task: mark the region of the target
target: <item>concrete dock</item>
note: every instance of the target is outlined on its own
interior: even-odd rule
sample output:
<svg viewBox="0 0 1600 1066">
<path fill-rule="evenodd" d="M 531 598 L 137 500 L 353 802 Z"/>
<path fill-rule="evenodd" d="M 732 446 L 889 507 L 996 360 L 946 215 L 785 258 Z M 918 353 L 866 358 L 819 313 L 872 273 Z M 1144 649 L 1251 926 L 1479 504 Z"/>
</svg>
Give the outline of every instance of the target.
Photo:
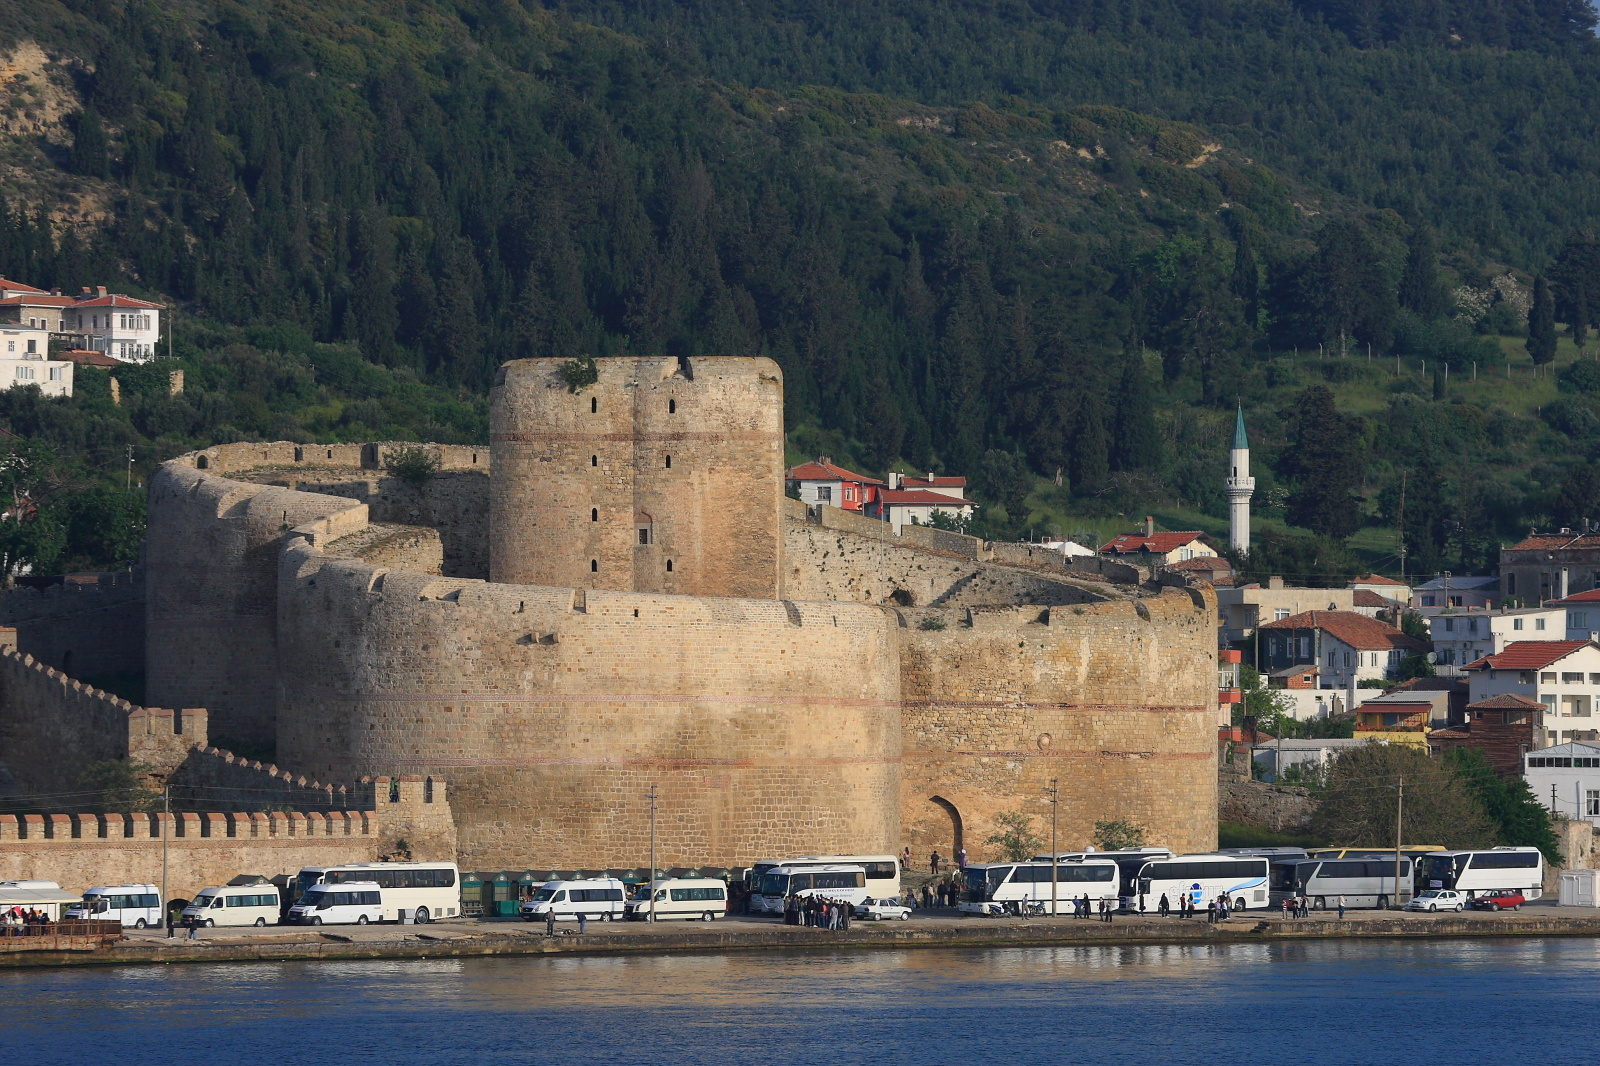
<svg viewBox="0 0 1600 1066">
<path fill-rule="evenodd" d="M 561 923 L 555 936 L 545 936 L 543 924 L 526 924 L 514 919 L 458 919 L 421 926 L 398 925 L 208 929 L 190 941 L 181 929 L 169 940 L 161 930 L 129 931 L 121 941 L 77 944 L 46 937 L 36 944 L 0 939 L 0 967 L 134 965 L 273 960 L 430 958 L 483 956 L 725 953 L 750 950 L 853 950 L 970 947 L 1021 947 L 1132 944 L 1230 944 L 1346 938 L 1418 938 L 1600 936 L 1600 910 L 1568 910 L 1545 905 L 1514 913 L 1414 914 L 1353 911 L 1343 920 L 1328 915 L 1293 921 L 1255 912 L 1212 926 L 1201 919 L 1120 916 L 1111 923 L 1069 918 L 959 918 L 947 912 L 882 923 L 855 922 L 848 933 L 786 926 L 773 919 L 736 916 L 713 922 L 591 923 L 581 936 L 573 923 Z"/>
</svg>

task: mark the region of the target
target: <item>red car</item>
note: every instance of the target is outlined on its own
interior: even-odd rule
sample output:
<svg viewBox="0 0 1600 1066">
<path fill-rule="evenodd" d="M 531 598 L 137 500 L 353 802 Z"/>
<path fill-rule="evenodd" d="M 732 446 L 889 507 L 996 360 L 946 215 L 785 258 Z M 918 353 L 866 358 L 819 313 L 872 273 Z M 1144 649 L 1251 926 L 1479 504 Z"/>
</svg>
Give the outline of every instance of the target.
<svg viewBox="0 0 1600 1066">
<path fill-rule="evenodd" d="M 1507 909 L 1517 910 L 1527 901 L 1521 893 L 1513 891 L 1506 891 L 1478 896 L 1471 900 L 1469 905 L 1474 908 L 1495 911 Z"/>
</svg>

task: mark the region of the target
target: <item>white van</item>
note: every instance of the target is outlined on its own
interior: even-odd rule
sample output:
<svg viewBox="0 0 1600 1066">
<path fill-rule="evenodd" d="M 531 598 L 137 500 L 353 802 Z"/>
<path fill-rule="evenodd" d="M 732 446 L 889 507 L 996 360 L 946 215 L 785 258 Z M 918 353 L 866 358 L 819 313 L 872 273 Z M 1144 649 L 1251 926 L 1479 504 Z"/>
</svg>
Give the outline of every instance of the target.
<svg viewBox="0 0 1600 1066">
<path fill-rule="evenodd" d="M 258 883 L 253 885 L 210 887 L 201 889 L 191 904 L 182 911 L 184 921 L 195 921 L 207 927 L 222 926 L 262 926 L 278 924 L 280 917 L 280 899 L 277 887 L 269 883 Z"/>
<path fill-rule="evenodd" d="M 153 884 L 128 884 L 124 885 L 95 887 L 85 891 L 81 902 L 68 907 L 65 917 L 69 919 L 113 921 L 120 921 L 123 926 L 142 929 L 164 925 L 159 887 Z"/>
<path fill-rule="evenodd" d="M 288 918 L 291 923 L 318 925 L 329 924 L 352 924 L 363 925 L 380 921 L 383 913 L 382 893 L 378 883 L 369 881 L 314 885 L 289 909 Z"/>
<path fill-rule="evenodd" d="M 648 891 L 640 891 L 635 898 L 626 904 L 626 916 L 631 920 L 650 920 L 652 893 L 654 897 L 654 916 L 658 921 L 679 918 L 712 921 L 725 916 L 728 904 L 727 883 L 718 879 L 700 878 L 682 878 L 677 879 L 660 879 L 653 882 Z"/>
<path fill-rule="evenodd" d="M 557 920 L 575 920 L 580 913 L 591 919 L 610 921 L 624 916 L 625 894 L 622 880 L 614 878 L 598 878 L 585 880 L 547 882 L 536 891 L 531 899 L 524 900 L 518 910 L 525 921 L 544 921 L 552 912 Z"/>
</svg>

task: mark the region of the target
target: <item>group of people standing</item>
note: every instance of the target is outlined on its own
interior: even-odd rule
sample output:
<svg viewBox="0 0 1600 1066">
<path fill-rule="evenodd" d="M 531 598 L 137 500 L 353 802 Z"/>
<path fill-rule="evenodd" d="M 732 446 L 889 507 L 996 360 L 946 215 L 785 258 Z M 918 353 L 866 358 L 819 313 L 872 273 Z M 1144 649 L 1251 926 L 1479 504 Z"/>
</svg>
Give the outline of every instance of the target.
<svg viewBox="0 0 1600 1066">
<path fill-rule="evenodd" d="M 1094 902 L 1086 892 L 1082 897 L 1072 898 L 1073 912 L 1073 918 L 1089 919 L 1092 915 L 1099 921 L 1110 924 L 1117 908 L 1118 901 L 1103 897 Z"/>
<path fill-rule="evenodd" d="M 1174 913 L 1181 919 L 1193 918 L 1199 907 L 1198 892 L 1186 892 L 1179 894 L 1176 908 L 1171 903 L 1164 892 L 1159 899 L 1158 910 L 1159 915 L 1164 918 Z M 1227 920 L 1229 913 L 1229 900 L 1225 894 L 1220 894 L 1206 906 L 1208 924 Z"/>
<path fill-rule="evenodd" d="M 14 906 L 0 915 L 0 923 L 5 927 L 4 932 L 8 935 L 19 932 L 21 927 L 32 926 L 47 926 L 53 923 L 46 912 L 32 908 L 25 911 L 19 907 Z"/>
<path fill-rule="evenodd" d="M 1311 902 L 1308 896 L 1301 895 L 1285 898 L 1282 903 L 1283 918 L 1288 919 L 1302 919 L 1310 917 Z M 1339 895 L 1336 904 L 1339 918 L 1344 918 L 1347 905 L 1345 895 Z"/>
<path fill-rule="evenodd" d="M 852 919 L 852 906 L 848 901 L 816 896 L 788 896 L 785 901 L 783 919 L 785 924 L 837 931 L 849 932 Z"/>
</svg>

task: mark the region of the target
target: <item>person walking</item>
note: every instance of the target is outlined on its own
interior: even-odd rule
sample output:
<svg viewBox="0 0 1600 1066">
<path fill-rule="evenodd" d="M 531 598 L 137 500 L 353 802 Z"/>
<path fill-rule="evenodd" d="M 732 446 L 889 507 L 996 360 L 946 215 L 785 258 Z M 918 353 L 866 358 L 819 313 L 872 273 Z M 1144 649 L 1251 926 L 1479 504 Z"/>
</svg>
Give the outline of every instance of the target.
<svg viewBox="0 0 1600 1066">
<path fill-rule="evenodd" d="M 1337 906 L 1339 919 L 1343 920 L 1345 918 L 1346 904 L 1346 897 L 1342 894 L 1338 897 Z"/>
<path fill-rule="evenodd" d="M 198 920 L 194 918 L 186 918 L 185 921 L 188 927 L 186 939 L 191 940 L 198 940 Z"/>
<path fill-rule="evenodd" d="M 933 895 L 931 887 L 928 883 L 924 883 L 921 890 L 922 896 L 922 904 L 925 909 L 931 909 L 933 906 Z"/>
<path fill-rule="evenodd" d="M 578 924 L 578 931 L 580 935 L 584 933 L 586 929 L 586 914 L 581 912 L 576 915 L 576 917 Z"/>
<path fill-rule="evenodd" d="M 967 853 L 964 847 L 959 850 L 956 859 L 957 869 L 964 870 L 966 866 Z"/>
<path fill-rule="evenodd" d="M 939 874 L 940 855 L 935 849 L 930 855 L 930 875 L 935 877 Z"/>
<path fill-rule="evenodd" d="M 1169 915 L 1169 901 L 1167 896 L 1164 892 L 1160 898 L 1158 906 L 1160 918 L 1166 919 Z"/>
<path fill-rule="evenodd" d="M 555 936 L 555 929 L 556 917 L 553 907 L 546 911 L 545 931 L 545 935 L 550 936 Z"/>
<path fill-rule="evenodd" d="M 900 863 L 902 870 L 909 870 L 912 863 L 912 858 L 909 846 L 905 846 L 903 849 Z"/>
</svg>

